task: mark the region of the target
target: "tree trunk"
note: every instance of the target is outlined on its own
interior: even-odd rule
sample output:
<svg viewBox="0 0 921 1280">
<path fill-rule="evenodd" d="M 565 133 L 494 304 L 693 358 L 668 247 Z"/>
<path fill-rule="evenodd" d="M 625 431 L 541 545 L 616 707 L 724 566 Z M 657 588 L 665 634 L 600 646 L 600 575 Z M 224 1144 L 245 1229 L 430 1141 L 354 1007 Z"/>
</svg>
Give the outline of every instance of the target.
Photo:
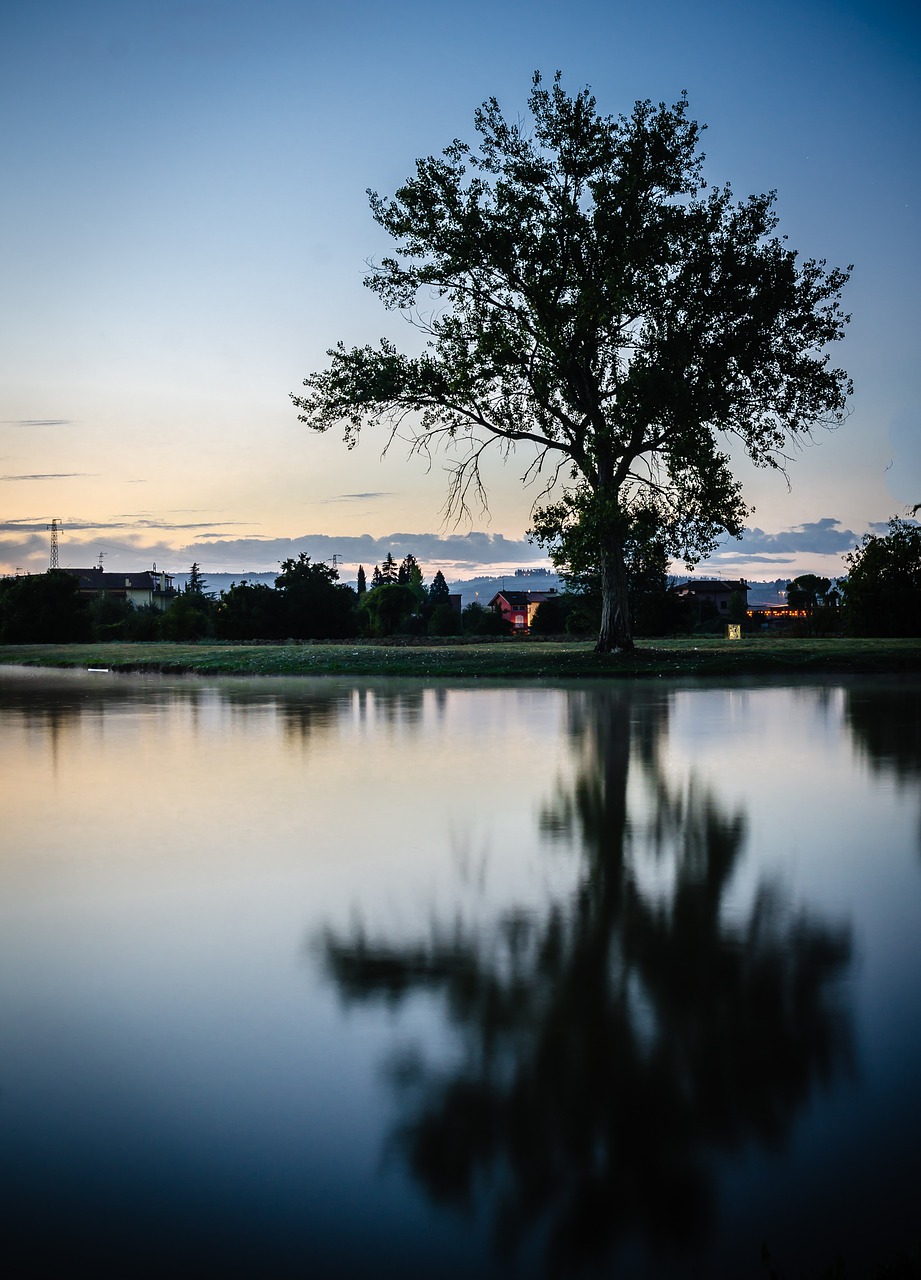
<svg viewBox="0 0 921 1280">
<path fill-rule="evenodd" d="M 601 653 L 620 651 L 631 652 L 635 649 L 631 631 L 627 583 L 627 573 L 622 547 L 618 541 L 611 539 L 605 541 L 601 555 L 602 616 L 600 632 L 594 651 Z"/>
</svg>

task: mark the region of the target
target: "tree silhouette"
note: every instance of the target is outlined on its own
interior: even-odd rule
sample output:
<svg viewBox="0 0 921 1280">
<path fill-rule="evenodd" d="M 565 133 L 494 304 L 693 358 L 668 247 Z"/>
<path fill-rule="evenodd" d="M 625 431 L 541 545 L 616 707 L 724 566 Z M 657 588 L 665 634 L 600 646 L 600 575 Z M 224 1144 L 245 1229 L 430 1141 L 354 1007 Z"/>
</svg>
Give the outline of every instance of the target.
<svg viewBox="0 0 921 1280">
<path fill-rule="evenodd" d="M 743 917 L 726 918 L 724 897 L 746 842 L 745 816 L 722 809 L 715 794 L 689 778 L 679 785 L 663 770 L 660 747 L 667 731 L 668 702 L 659 696 L 608 689 L 570 695 L 570 732 L 581 761 L 575 778 L 546 804 L 539 824 L 545 840 L 574 843 L 582 855 L 578 887 L 540 912 L 512 909 L 484 925 L 433 923 L 430 936 L 414 945 L 390 945 L 357 929 L 345 938 L 328 932 L 321 947 L 325 965 L 345 1001 L 400 1001 L 416 991 L 439 995 L 464 1049 L 460 1062 L 439 1070 L 420 1054 L 403 1060 L 393 1074 L 404 1112 L 395 1136 L 413 1174 L 435 1203 L 468 1210 L 486 1197 L 497 1250 L 506 1257 L 539 1240 L 549 1273 L 570 1275 L 605 1260 L 620 1241 L 639 1232 L 653 1247 L 680 1247 L 706 1232 L 714 1209 L 710 1158 L 751 1141 L 777 1147 L 817 1085 L 830 1082 L 849 1061 L 849 1021 L 833 999 L 833 983 L 850 959 L 849 933 L 797 912 L 763 884 Z M 652 804 L 631 813 L 634 770 Z M 651 866 L 672 883 L 666 893 L 649 884 Z"/>
<path fill-rule="evenodd" d="M 863 686 L 850 684 L 846 689 L 845 718 L 857 747 L 865 756 L 874 772 L 888 774 L 902 787 L 917 787 L 921 792 L 921 691 L 912 683 L 901 681 L 888 685 Z M 921 818 L 917 830 L 921 848 Z"/>
<path fill-rule="evenodd" d="M 796 254 L 779 236 L 773 192 L 736 201 L 728 185 L 709 185 L 704 178 L 699 126 L 689 116 L 685 97 L 672 106 L 638 100 L 629 116 L 603 116 L 588 88 L 569 96 L 558 73 L 549 87 L 535 73 L 526 120 L 507 120 L 493 97 L 475 112 L 476 148 L 456 138 L 442 153 L 417 160 L 415 172 L 388 198 L 369 191 L 372 216 L 394 241 L 392 251 L 364 281 L 390 310 L 400 310 L 426 339 L 421 355 L 404 354 L 389 340 L 348 350 L 343 342 L 328 351 L 330 365 L 303 380 L 307 394 L 292 396 L 302 422 L 318 432 L 344 427 L 347 446 L 354 447 L 363 426 L 383 426 L 393 439 L 405 430 L 413 451 L 430 456 L 441 442 L 452 446 L 447 514 L 462 515 L 476 499 L 487 506 L 480 459 L 491 446 L 506 454 L 518 445 L 531 453 L 524 480 L 544 476 L 549 497 L 558 478 L 567 486 L 538 518 L 568 562 L 584 571 L 586 543 L 602 587 L 599 651 L 633 648 L 627 593 L 626 543 L 648 516 L 663 533 L 669 554 L 695 562 L 713 550 L 723 530 L 739 536 L 748 513 L 724 448 L 733 439 L 757 465 L 784 466 L 786 452 L 817 426 L 843 422 L 850 383 L 843 370 L 831 367 L 826 347 L 842 337 L 847 319 L 837 301 L 849 274 Z"/>
</svg>

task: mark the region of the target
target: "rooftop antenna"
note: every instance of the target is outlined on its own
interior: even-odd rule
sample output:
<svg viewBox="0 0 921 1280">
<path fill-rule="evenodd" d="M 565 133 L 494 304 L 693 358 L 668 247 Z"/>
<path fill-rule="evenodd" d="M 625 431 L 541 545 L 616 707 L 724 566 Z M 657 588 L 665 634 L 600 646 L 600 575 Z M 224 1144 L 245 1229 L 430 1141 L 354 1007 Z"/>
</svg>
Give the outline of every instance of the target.
<svg viewBox="0 0 921 1280">
<path fill-rule="evenodd" d="M 52 518 L 51 525 L 46 525 L 46 529 L 51 531 L 50 558 L 49 570 L 59 569 L 59 556 L 58 533 L 63 530 L 64 526 L 57 518 Z"/>
<path fill-rule="evenodd" d="M 103 567 L 103 562 L 104 558 L 109 554 L 105 551 L 100 551 L 98 557 L 99 568 L 102 569 Z"/>
</svg>

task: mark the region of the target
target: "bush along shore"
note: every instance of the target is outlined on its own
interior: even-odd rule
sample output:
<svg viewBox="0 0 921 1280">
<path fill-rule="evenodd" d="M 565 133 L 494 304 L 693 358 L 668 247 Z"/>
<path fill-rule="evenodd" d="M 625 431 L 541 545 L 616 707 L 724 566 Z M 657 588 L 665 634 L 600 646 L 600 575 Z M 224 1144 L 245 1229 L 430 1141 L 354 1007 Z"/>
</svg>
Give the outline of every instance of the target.
<svg viewBox="0 0 921 1280">
<path fill-rule="evenodd" d="M 739 640 L 697 636 L 641 642 L 632 654 L 597 654 L 589 641 L 525 639 L 466 641 L 445 638 L 442 642 L 403 639 L 272 643 L 133 643 L 0 645 L 0 664 L 169 674 L 363 677 L 547 679 L 763 674 L 856 674 L 921 672 L 921 641 L 910 639 L 809 639 L 746 637 Z"/>
</svg>

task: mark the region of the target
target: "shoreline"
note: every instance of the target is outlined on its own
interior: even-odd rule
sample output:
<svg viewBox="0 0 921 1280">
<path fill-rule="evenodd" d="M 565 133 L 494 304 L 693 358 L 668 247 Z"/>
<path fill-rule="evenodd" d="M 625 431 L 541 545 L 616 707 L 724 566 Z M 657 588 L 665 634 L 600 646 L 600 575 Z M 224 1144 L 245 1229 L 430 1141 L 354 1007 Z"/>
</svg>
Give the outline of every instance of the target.
<svg viewBox="0 0 921 1280">
<path fill-rule="evenodd" d="M 289 644 L 192 642 L 0 645 L 0 665 L 41 668 L 104 668 L 117 673 L 220 676 L 389 676 L 401 678 L 491 678 L 511 680 L 566 678 L 645 678 L 663 676 L 921 673 L 921 639 L 799 639 L 754 636 L 734 641 L 708 636 L 639 641 L 634 654 L 595 654 L 592 641 L 516 639 L 472 642 L 453 638 L 433 643 L 397 640 L 310 641 Z"/>
</svg>

